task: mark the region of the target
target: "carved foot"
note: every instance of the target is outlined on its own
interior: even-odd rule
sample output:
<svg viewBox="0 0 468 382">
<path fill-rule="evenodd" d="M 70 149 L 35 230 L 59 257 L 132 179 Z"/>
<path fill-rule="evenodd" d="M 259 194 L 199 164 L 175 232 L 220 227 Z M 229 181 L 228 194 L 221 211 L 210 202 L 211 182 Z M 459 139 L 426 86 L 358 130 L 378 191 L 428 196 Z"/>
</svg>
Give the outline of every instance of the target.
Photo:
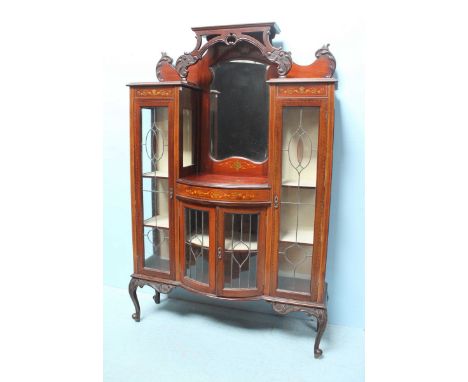
<svg viewBox="0 0 468 382">
<path fill-rule="evenodd" d="M 319 358 L 322 356 L 323 352 L 319 347 L 321 339 L 325 330 L 327 323 L 327 312 L 326 308 L 320 308 L 299 306 L 280 303 L 272 302 L 273 310 L 279 313 L 284 315 L 296 311 L 301 311 L 305 313 L 310 316 L 314 316 L 317 320 L 317 332 L 314 345 L 314 357 Z"/>
<path fill-rule="evenodd" d="M 140 320 L 140 307 L 137 296 L 136 290 L 138 286 L 138 280 L 133 278 L 130 280 L 129 287 L 129 293 L 132 301 L 135 307 L 135 311 L 136 311 L 133 315 L 132 313 L 132 318 L 137 322 L 141 321 Z"/>
<path fill-rule="evenodd" d="M 153 295 L 153 299 L 156 304 L 160 304 L 160 293 L 156 291 L 154 297 Z"/>
</svg>

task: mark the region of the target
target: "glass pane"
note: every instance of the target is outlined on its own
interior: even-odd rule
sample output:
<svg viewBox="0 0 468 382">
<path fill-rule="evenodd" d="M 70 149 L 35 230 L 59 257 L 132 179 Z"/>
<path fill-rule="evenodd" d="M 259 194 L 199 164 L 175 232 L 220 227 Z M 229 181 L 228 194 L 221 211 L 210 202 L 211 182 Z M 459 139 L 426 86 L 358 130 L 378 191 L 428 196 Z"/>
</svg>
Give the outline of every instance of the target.
<svg viewBox="0 0 468 382">
<path fill-rule="evenodd" d="M 280 219 L 279 267 L 278 276 L 278 289 L 310 293 L 314 229 L 318 136 L 320 107 L 284 107 L 283 113 L 282 162 L 282 181 Z"/>
<path fill-rule="evenodd" d="M 142 187 L 144 231 L 144 267 L 169 272 L 169 206 L 168 183 L 168 112 L 167 107 L 146 107 L 141 109 L 142 162 Z"/>
<path fill-rule="evenodd" d="M 141 109 L 141 120 L 142 158 L 142 168 L 144 176 L 149 176 L 168 177 L 168 107 L 146 107 Z"/>
<path fill-rule="evenodd" d="M 185 208 L 184 214 L 185 222 L 185 230 L 184 234 L 185 242 L 185 275 L 190 278 L 205 284 L 209 284 L 209 243 L 210 239 L 209 234 L 209 217 L 208 212 L 189 208 Z"/>
<path fill-rule="evenodd" d="M 236 214 L 226 213 L 224 216 L 225 231 L 224 235 L 225 239 L 224 250 L 224 288 L 250 288 L 254 289 L 258 286 L 256 278 L 257 272 L 258 246 L 258 234 L 259 214 Z"/>
<path fill-rule="evenodd" d="M 220 160 L 235 156 L 242 157 L 254 161 L 261 162 L 266 160 L 268 156 L 268 134 L 269 96 L 266 78 L 267 65 L 252 61 L 241 60 L 224 62 L 211 68 L 214 76 L 210 89 L 210 110 L 211 130 L 210 139 L 211 155 L 215 160 Z"/>
</svg>

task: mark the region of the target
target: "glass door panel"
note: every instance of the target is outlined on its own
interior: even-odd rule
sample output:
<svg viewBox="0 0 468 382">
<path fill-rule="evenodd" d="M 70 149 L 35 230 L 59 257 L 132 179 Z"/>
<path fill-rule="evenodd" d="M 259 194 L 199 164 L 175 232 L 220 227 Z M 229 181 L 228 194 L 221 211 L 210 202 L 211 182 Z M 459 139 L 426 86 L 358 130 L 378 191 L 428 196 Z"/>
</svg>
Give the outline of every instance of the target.
<svg viewBox="0 0 468 382">
<path fill-rule="evenodd" d="M 315 205 L 318 143 L 318 134 L 320 115 L 320 108 L 313 106 L 296 107 L 290 106 L 283 108 L 282 135 L 282 166 L 279 245 L 278 250 L 278 289 L 295 292 L 310 293 L 311 287 L 312 257 L 313 251 Z"/>
<path fill-rule="evenodd" d="M 184 271 L 185 277 L 204 284 L 209 284 L 209 249 L 210 243 L 209 216 L 209 212 L 205 210 L 200 210 L 184 207 L 184 241 L 185 269 Z"/>
<path fill-rule="evenodd" d="M 235 209 L 221 208 L 218 214 L 218 222 L 217 275 L 217 291 L 219 295 L 230 297 L 244 297 L 260 295 L 263 291 L 263 272 L 265 252 L 266 209 L 239 211 Z"/>
<path fill-rule="evenodd" d="M 170 252 L 169 237 L 170 211 L 168 183 L 169 172 L 168 127 L 168 106 L 159 106 L 157 107 L 141 107 L 141 138 L 142 144 L 141 151 L 142 185 L 143 219 L 144 267 L 164 272 L 170 272 L 170 263 L 169 256 Z"/>
<path fill-rule="evenodd" d="M 257 283 L 258 240 L 259 218 L 259 214 L 244 214 L 224 213 L 224 220 L 224 289 L 231 289 L 235 288 L 240 289 L 257 289 Z"/>
</svg>

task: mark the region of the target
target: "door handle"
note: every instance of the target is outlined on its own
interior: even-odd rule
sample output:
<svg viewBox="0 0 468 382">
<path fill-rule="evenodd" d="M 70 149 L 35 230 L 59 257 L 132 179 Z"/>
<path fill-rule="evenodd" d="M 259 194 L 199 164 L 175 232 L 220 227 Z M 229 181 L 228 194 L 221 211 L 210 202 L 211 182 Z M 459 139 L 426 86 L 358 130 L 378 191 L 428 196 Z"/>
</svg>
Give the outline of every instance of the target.
<svg viewBox="0 0 468 382">
<path fill-rule="evenodd" d="M 222 248 L 220 247 L 218 247 L 217 251 L 217 255 L 218 259 L 222 260 L 220 259 L 222 259 Z"/>
</svg>

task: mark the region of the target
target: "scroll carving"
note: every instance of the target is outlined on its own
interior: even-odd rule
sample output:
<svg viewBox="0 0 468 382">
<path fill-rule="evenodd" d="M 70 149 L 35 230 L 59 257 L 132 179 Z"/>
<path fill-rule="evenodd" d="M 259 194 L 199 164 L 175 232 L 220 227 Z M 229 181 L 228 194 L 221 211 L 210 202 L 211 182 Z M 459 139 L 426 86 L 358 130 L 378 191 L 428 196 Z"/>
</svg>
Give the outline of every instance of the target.
<svg viewBox="0 0 468 382">
<path fill-rule="evenodd" d="M 233 46 L 243 41 L 255 46 L 265 58 L 276 65 L 280 77 L 285 77 L 291 68 L 292 62 L 291 53 L 284 51 L 280 48 L 273 47 L 270 40 L 271 32 L 267 29 L 256 30 L 263 32 L 261 42 L 247 33 L 234 29 L 232 31 L 224 31 L 220 30 L 218 34 L 211 37 L 212 38 L 201 47 L 202 34 L 197 34 L 197 44 L 194 50 L 189 53 L 185 53 L 177 59 L 175 67 L 183 81 L 186 81 L 188 74 L 188 68 L 198 62 L 203 56 L 204 52 L 214 45 L 220 43 L 231 46 Z"/>
<path fill-rule="evenodd" d="M 276 49 L 271 52 L 267 52 L 266 57 L 273 63 L 277 64 L 278 68 L 278 74 L 282 77 L 286 76 L 290 69 L 291 69 L 292 63 L 291 53 L 284 51 L 281 49 Z"/>
<path fill-rule="evenodd" d="M 151 287 L 157 291 L 157 292 L 165 294 L 169 294 L 176 286 L 174 285 L 155 282 L 149 281 L 146 280 L 133 278 L 134 281 L 135 279 L 136 286 L 140 287 L 141 288 L 146 285 Z"/>
<path fill-rule="evenodd" d="M 164 81 L 164 78 L 162 77 L 161 70 L 162 66 L 166 64 L 171 65 L 172 65 L 173 61 L 173 59 L 164 52 L 161 53 L 162 56 L 158 62 L 156 66 L 156 75 L 159 81 Z"/>
<path fill-rule="evenodd" d="M 184 81 L 187 78 L 188 74 L 188 67 L 194 64 L 198 61 L 200 60 L 201 56 L 195 55 L 190 54 L 192 53 L 185 53 L 185 54 L 179 57 L 176 62 L 176 66 L 175 67 L 177 71 Z"/>
<path fill-rule="evenodd" d="M 328 48 L 330 44 L 324 44 L 321 48 L 317 50 L 315 54 L 316 58 L 319 58 L 323 56 L 327 57 L 329 59 L 329 63 L 330 73 L 327 77 L 332 77 L 336 68 L 336 60 L 335 58 Z"/>
</svg>

